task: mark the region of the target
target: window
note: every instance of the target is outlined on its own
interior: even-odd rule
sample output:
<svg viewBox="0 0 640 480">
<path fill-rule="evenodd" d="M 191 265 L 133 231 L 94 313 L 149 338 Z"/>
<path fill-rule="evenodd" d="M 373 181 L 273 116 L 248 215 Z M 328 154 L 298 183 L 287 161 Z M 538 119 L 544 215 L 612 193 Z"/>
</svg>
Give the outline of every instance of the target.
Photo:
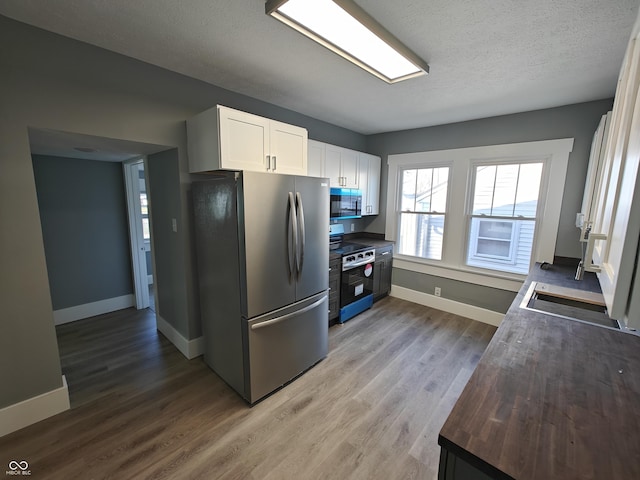
<svg viewBox="0 0 640 480">
<path fill-rule="evenodd" d="M 385 237 L 396 242 L 397 247 L 393 267 L 467 282 L 510 289 L 526 275 L 533 262 L 553 262 L 560 219 L 560 212 L 569 157 L 573 144 L 573 138 L 389 155 L 389 164 Z"/>
<path fill-rule="evenodd" d="M 149 217 L 148 206 L 147 193 L 140 193 L 140 199 L 142 219 L 143 234 L 143 238 L 146 242 L 150 240 L 150 236 Z"/>
<path fill-rule="evenodd" d="M 400 198 L 398 251 L 402 254 L 429 259 L 441 260 L 442 254 L 446 208 L 449 171 L 449 167 L 438 167 L 434 168 L 406 169 L 402 171 Z"/>
<path fill-rule="evenodd" d="M 526 274 L 529 269 L 536 225 L 536 216 L 543 166 L 543 162 L 505 163 L 489 165 L 478 165 L 473 168 L 474 187 L 470 196 L 472 200 L 471 211 L 469 215 L 469 237 L 466 261 L 467 265 L 515 273 Z"/>
<path fill-rule="evenodd" d="M 505 261 L 511 263 L 513 259 L 515 250 L 514 245 L 516 240 L 514 233 L 518 229 L 514 227 L 514 221 L 494 220 L 492 221 L 483 219 L 473 218 L 470 239 L 469 257 L 479 260 L 493 259 L 495 261 Z"/>
</svg>

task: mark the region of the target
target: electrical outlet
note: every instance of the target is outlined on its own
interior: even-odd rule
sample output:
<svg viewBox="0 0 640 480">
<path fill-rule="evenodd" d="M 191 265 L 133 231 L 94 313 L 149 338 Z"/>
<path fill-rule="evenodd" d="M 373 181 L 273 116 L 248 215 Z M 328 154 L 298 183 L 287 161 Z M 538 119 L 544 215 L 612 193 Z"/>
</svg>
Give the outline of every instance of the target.
<svg viewBox="0 0 640 480">
<path fill-rule="evenodd" d="M 440 297 L 441 295 L 441 287 L 435 287 L 435 291 L 434 292 L 435 296 Z"/>
<path fill-rule="evenodd" d="M 355 226 L 352 222 L 350 225 L 350 229 L 352 233 L 353 232 L 355 231 Z"/>
</svg>

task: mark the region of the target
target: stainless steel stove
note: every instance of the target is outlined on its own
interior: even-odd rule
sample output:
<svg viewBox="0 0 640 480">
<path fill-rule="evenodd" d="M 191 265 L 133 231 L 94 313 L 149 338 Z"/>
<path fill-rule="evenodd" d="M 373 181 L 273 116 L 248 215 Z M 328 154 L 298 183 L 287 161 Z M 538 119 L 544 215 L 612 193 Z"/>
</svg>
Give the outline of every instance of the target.
<svg viewBox="0 0 640 480">
<path fill-rule="evenodd" d="M 373 284 L 374 276 L 375 248 L 369 245 L 353 242 L 347 242 L 343 240 L 344 234 L 344 226 L 339 224 L 331 224 L 330 229 L 330 251 L 341 255 L 342 269 L 340 287 L 340 308 L 338 320 L 342 324 L 373 305 Z"/>
</svg>

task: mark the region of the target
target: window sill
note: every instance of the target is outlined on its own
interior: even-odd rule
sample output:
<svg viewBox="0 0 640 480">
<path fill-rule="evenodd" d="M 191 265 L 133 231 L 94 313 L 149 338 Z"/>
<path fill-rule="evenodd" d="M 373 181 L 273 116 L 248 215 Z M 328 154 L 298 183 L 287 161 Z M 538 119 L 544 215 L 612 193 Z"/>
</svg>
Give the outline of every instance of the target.
<svg viewBox="0 0 640 480">
<path fill-rule="evenodd" d="M 510 274 L 442 264 L 403 255 L 394 254 L 393 261 L 393 267 L 401 269 L 450 279 L 514 292 L 518 292 L 524 281 L 527 275 Z"/>
</svg>

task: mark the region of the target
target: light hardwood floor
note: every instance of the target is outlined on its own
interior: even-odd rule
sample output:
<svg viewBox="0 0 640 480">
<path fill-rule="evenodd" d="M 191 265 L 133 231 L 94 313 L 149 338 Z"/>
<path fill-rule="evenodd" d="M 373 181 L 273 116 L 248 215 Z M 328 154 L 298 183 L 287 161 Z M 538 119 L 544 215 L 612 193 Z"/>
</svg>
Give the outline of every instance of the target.
<svg viewBox="0 0 640 480">
<path fill-rule="evenodd" d="M 202 357 L 188 361 L 156 330 L 153 312 L 129 309 L 57 327 L 63 371 L 69 384 L 72 409 L 0 439 L 0 462 L 28 460 L 33 479 L 188 479 L 404 479 L 436 479 L 439 453 L 437 434 L 496 329 L 490 326 L 394 298 L 386 298 L 344 325 L 331 327 L 329 356 L 297 380 L 251 408 L 204 364 Z"/>
</svg>

